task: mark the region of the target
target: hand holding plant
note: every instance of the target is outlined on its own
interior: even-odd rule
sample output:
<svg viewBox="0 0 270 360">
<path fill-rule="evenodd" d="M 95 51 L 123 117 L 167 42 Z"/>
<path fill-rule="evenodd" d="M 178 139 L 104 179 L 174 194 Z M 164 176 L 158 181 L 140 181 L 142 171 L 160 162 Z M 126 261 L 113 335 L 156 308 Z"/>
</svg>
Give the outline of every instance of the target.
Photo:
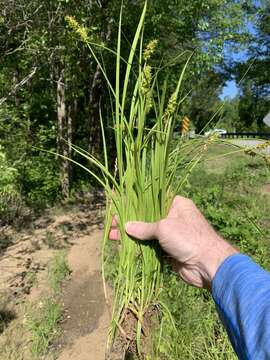
<svg viewBox="0 0 270 360">
<path fill-rule="evenodd" d="M 152 223 L 148 229 L 148 236 L 141 236 L 147 238 L 162 238 L 165 242 L 161 244 L 167 252 L 174 254 L 166 248 L 166 237 L 160 235 L 161 225 L 155 230 L 154 224 L 162 224 L 171 206 L 172 200 L 186 183 L 192 170 L 201 159 L 210 140 L 202 138 L 186 141 L 185 137 L 174 140 L 175 124 L 180 121 L 179 108 L 185 98 L 181 86 L 187 66 L 193 55 L 187 50 L 166 65 L 155 67 L 151 65 L 151 57 L 157 44 L 157 40 L 152 40 L 144 50 L 143 42 L 144 24 L 147 8 L 147 1 L 143 9 L 127 60 L 122 57 L 122 7 L 120 12 L 117 51 L 105 48 L 116 56 L 116 66 L 114 87 L 94 49 L 95 45 L 85 35 L 85 30 L 71 17 L 66 18 L 69 24 L 87 46 L 105 78 L 112 98 L 112 118 L 116 155 L 114 172 L 112 172 L 109 162 L 110 158 L 106 140 L 106 134 L 101 108 L 100 112 L 100 122 L 104 151 L 104 162 L 101 161 L 77 146 L 71 145 L 72 149 L 82 156 L 91 164 L 91 168 L 72 160 L 94 177 L 105 190 L 106 196 L 106 212 L 102 257 L 104 288 L 106 293 L 105 277 L 106 267 L 105 253 L 112 214 L 118 214 L 118 228 L 113 230 L 121 234 L 121 244 L 115 256 L 114 296 L 112 310 L 112 318 L 108 341 L 108 350 L 112 345 L 117 337 L 121 337 L 123 349 L 133 348 L 140 358 L 150 355 L 144 341 L 149 314 L 153 317 L 158 313 L 158 322 L 165 313 L 173 320 L 169 310 L 160 298 L 161 292 L 164 287 L 162 250 L 157 242 L 144 243 L 139 241 L 132 241 L 125 230 L 125 225 L 128 221 L 141 220 Z M 172 91 L 168 84 L 166 68 L 179 60 L 180 56 L 184 56 L 186 60 Z M 173 214 L 174 205 L 170 210 Z M 181 256 L 178 261 L 182 261 Z"/>
<path fill-rule="evenodd" d="M 125 228 L 128 234 L 136 239 L 145 240 L 157 239 L 165 252 L 173 258 L 173 262 L 175 269 L 183 280 L 189 284 L 198 287 L 205 287 L 210 288 L 212 280 L 218 268 L 227 257 L 238 252 L 237 250 L 219 236 L 210 225 L 192 201 L 186 198 L 180 196 L 176 196 L 169 211 L 168 216 L 160 221 L 151 223 L 141 222 L 128 222 Z M 110 233 L 110 239 L 115 240 L 119 239 L 119 234 L 116 221 L 114 218 Z"/>
</svg>

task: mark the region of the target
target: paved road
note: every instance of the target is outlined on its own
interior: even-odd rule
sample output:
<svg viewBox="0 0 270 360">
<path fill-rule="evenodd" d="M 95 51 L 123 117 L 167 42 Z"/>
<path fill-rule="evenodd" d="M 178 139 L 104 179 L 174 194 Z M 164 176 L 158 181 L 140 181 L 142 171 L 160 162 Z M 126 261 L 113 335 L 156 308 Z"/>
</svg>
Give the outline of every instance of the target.
<svg viewBox="0 0 270 360">
<path fill-rule="evenodd" d="M 254 139 L 235 139 L 231 141 L 232 143 L 245 147 L 255 147 L 255 146 L 260 144 L 266 141 Z M 260 150 L 270 155 L 270 147 L 269 145 L 266 149 Z"/>
</svg>

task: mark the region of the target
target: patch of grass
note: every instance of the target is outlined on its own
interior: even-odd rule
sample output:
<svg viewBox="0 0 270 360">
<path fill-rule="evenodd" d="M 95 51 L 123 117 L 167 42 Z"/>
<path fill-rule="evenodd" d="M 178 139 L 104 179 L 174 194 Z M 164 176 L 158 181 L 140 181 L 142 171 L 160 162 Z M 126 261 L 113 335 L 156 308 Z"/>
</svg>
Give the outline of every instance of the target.
<svg viewBox="0 0 270 360">
<path fill-rule="evenodd" d="M 37 272 L 32 270 L 29 270 L 26 275 L 27 282 L 28 281 L 31 285 L 32 286 L 37 286 Z"/>
<path fill-rule="evenodd" d="M 60 251 L 54 258 L 51 262 L 49 268 L 49 276 L 48 274 L 50 287 L 56 292 L 60 290 L 61 283 L 70 273 L 71 272 L 69 268 L 65 258 L 66 256 L 66 252 L 64 251 Z"/>
<path fill-rule="evenodd" d="M 239 148 L 235 146 L 231 143 L 225 143 L 214 142 L 209 146 L 206 154 L 201 165 L 197 169 L 203 169 L 210 173 L 214 173 L 218 175 L 224 174 L 228 169 L 236 167 L 240 164 L 245 164 L 251 167 L 265 167 L 266 165 L 265 160 L 261 157 L 257 156 L 253 157 L 250 156 L 245 153 L 245 148 Z"/>
<path fill-rule="evenodd" d="M 233 351 L 229 341 L 216 312 L 214 304 L 209 293 L 203 290 L 193 288 L 180 281 L 177 275 L 173 274 L 168 268 L 165 277 L 167 284 L 166 290 L 163 291 L 163 300 L 169 307 L 175 322 L 176 330 L 172 328 L 170 320 L 164 316 L 158 355 L 158 360 L 165 360 L 209 359 L 223 360 L 228 359 L 233 360 L 237 358 Z"/>
<path fill-rule="evenodd" d="M 58 248 L 57 243 L 57 242 L 53 233 L 47 230 L 46 229 L 46 233 L 44 238 L 43 239 L 43 243 L 49 247 L 47 248 L 54 248 L 52 249 Z"/>
<path fill-rule="evenodd" d="M 72 229 L 72 224 L 66 223 L 60 223 L 62 224 L 58 224 L 60 225 L 58 226 L 60 230 L 61 230 L 64 235 L 68 235 L 69 233 Z"/>
<path fill-rule="evenodd" d="M 15 319 L 13 323 L 9 324 L 9 325 L 1 335 L 0 340 L 0 359 L 7 360 L 20 360 L 33 359 L 33 358 L 28 350 L 27 345 L 29 344 L 28 339 L 28 335 L 25 330 L 25 326 L 21 323 L 20 319 Z"/>
<path fill-rule="evenodd" d="M 35 304 L 29 309 L 27 319 L 27 327 L 31 334 L 31 339 L 32 343 L 31 348 L 34 358 L 40 359 L 40 356 L 48 352 L 49 347 L 52 342 L 60 333 L 59 322 L 62 315 L 62 308 L 55 298 L 55 295 L 61 290 L 61 282 L 71 273 L 65 259 L 66 253 L 63 251 L 59 251 L 50 263 L 48 277 L 50 288 L 54 291 L 52 295 L 42 298 L 37 305 Z"/>
<path fill-rule="evenodd" d="M 270 269 L 269 252 L 269 241 L 270 235 L 269 226 L 267 226 L 267 218 L 269 221 L 270 205 L 270 198 L 262 193 L 262 185 L 269 181 L 270 169 L 264 163 L 260 162 L 255 163 L 253 158 L 246 157 L 228 167 L 222 175 L 210 172 L 202 168 L 198 168 L 191 177 L 190 182 L 190 188 L 187 189 L 187 196 L 192 197 L 195 202 L 218 232 L 248 255 L 252 256 L 262 265 Z"/>
<path fill-rule="evenodd" d="M 31 347 L 32 353 L 35 358 L 40 358 L 40 356 L 46 353 L 50 344 L 51 344 L 54 338 L 59 334 L 60 330 L 58 325 L 61 318 L 61 308 L 59 304 L 58 304 L 50 298 L 45 298 L 44 300 L 40 301 L 38 309 L 33 309 L 33 310 L 28 317 L 27 326 L 30 331 L 32 335 L 32 343 Z"/>
</svg>

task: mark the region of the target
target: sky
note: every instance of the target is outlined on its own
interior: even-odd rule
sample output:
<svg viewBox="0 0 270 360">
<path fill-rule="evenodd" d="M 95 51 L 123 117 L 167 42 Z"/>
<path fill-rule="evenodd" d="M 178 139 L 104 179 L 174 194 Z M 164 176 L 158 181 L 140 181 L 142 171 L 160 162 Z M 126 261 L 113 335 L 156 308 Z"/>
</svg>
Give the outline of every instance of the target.
<svg viewBox="0 0 270 360">
<path fill-rule="evenodd" d="M 229 80 L 231 81 L 227 81 L 224 87 L 220 96 L 220 99 L 228 98 L 232 99 L 233 98 L 237 95 L 239 94 L 239 89 L 236 84 L 237 83 L 233 80 Z M 230 54 L 225 48 L 225 56 L 229 56 L 232 60 L 237 61 L 243 61 L 248 58 L 247 57 L 247 49 L 242 49 L 239 51 L 232 54 Z M 250 33 L 254 35 L 256 32 L 254 25 L 250 22 L 247 23 L 247 28 Z"/>
<path fill-rule="evenodd" d="M 220 96 L 220 99 L 228 98 L 232 99 L 233 98 L 239 94 L 239 88 L 234 80 L 233 79 L 228 81 L 227 81 L 224 87 Z M 245 61 L 246 58 L 247 60 L 247 52 L 246 50 L 242 50 L 236 53 L 229 54 L 229 57 L 234 61 Z M 226 53 L 226 56 L 228 56 L 228 53 Z"/>
<path fill-rule="evenodd" d="M 237 86 L 235 81 L 233 80 L 229 80 L 231 81 L 227 81 L 220 96 L 221 99 L 228 98 L 232 99 L 233 98 L 238 94 L 239 90 L 239 88 Z"/>
</svg>

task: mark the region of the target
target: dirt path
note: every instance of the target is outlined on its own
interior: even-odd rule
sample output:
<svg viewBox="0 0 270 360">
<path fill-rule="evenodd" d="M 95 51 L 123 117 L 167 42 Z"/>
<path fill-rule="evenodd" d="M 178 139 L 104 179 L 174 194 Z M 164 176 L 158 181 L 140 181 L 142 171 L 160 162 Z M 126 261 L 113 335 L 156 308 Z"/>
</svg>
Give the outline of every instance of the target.
<svg viewBox="0 0 270 360">
<path fill-rule="evenodd" d="M 0 228 L 0 238 L 9 240 L 10 244 L 0 255 L 0 359 L 19 360 L 32 360 L 31 347 L 31 338 L 25 324 L 25 316 L 30 304 L 39 304 L 40 298 L 47 295 L 48 287 L 48 271 L 51 261 L 59 251 L 67 251 L 67 261 L 72 272 L 69 280 L 65 281 L 60 299 L 63 303 L 64 313 L 62 324 L 62 336 L 50 347 L 49 355 L 41 359 L 78 360 L 104 360 L 109 320 L 109 315 L 105 301 L 101 276 L 101 247 L 103 211 L 103 200 L 96 195 L 90 197 L 82 204 L 61 208 L 50 209 L 40 218 L 34 221 L 30 229 L 26 229 L 19 232 L 10 228 Z"/>
<path fill-rule="evenodd" d="M 63 301 L 66 312 L 65 319 L 63 325 L 63 335 L 60 340 L 59 349 L 63 348 L 58 358 L 60 360 L 89 360 L 93 359 L 98 360 L 104 360 L 109 320 L 109 315 L 105 301 L 101 276 L 101 266 L 100 249 L 102 234 L 101 230 L 96 230 L 90 235 L 79 238 L 75 245 L 72 246 L 68 255 L 68 262 L 72 272 L 72 278 L 66 285 L 63 292 Z"/>
</svg>

